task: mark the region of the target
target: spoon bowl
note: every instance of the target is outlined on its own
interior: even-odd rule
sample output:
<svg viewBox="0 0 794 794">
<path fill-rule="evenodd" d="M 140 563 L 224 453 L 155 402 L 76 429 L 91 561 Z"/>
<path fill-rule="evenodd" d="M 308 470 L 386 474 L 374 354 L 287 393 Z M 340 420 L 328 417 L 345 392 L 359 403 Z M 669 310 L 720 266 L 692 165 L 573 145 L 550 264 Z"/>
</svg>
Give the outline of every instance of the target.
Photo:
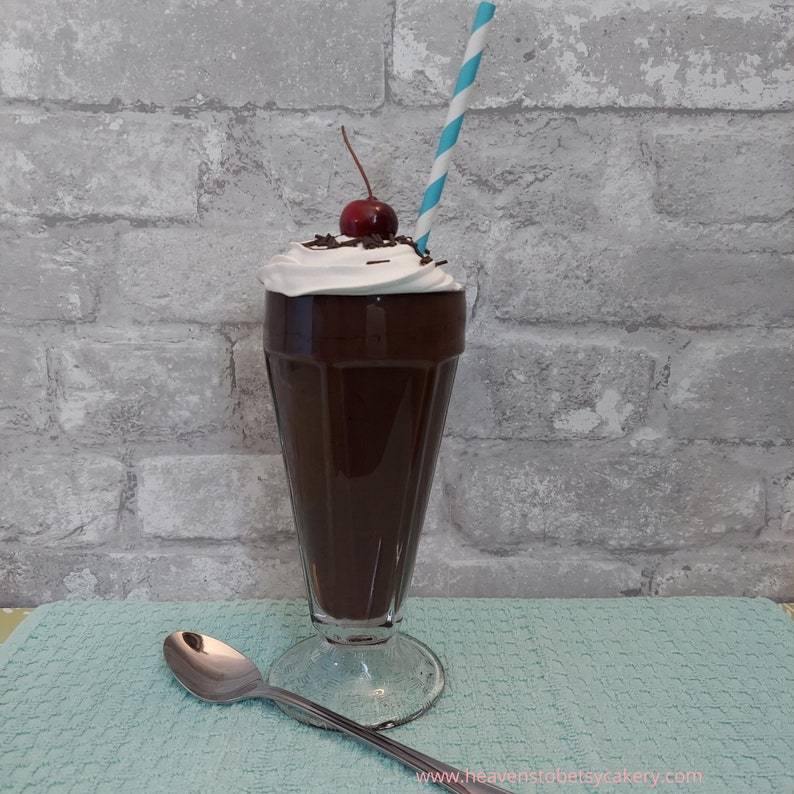
<svg viewBox="0 0 794 794">
<path fill-rule="evenodd" d="M 193 695 L 205 701 L 216 703 L 230 703 L 256 696 L 258 688 L 263 687 L 264 683 L 259 670 L 254 663 L 243 654 L 227 644 L 209 636 L 189 631 L 179 631 L 171 634 L 164 640 L 163 651 L 165 659 L 179 683 Z"/>
</svg>

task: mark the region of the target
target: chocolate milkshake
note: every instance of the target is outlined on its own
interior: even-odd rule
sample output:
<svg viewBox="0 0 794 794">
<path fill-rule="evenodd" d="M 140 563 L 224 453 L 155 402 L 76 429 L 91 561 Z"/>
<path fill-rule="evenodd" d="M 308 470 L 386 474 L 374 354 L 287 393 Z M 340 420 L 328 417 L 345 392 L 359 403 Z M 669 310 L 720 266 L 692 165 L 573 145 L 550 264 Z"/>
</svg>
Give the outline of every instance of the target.
<svg viewBox="0 0 794 794">
<path fill-rule="evenodd" d="M 319 634 L 293 647 L 271 667 L 268 683 L 297 691 L 367 725 L 392 725 L 412 719 L 429 707 L 444 687 L 443 667 L 433 653 L 420 642 L 397 631 L 403 603 L 410 584 L 458 358 L 463 351 L 466 308 L 463 289 L 427 255 L 419 253 L 409 238 L 341 235 L 292 244 L 286 254 L 274 257 L 261 274 L 266 285 L 264 345 L 308 593 L 311 618 Z"/>
<path fill-rule="evenodd" d="M 392 725 L 412 719 L 429 707 L 444 687 L 443 667 L 433 653 L 420 642 L 398 631 L 403 603 L 410 584 L 458 358 L 463 351 L 466 307 L 462 288 L 427 251 L 420 251 L 412 239 L 398 234 L 396 213 L 373 196 L 367 181 L 369 197 L 349 203 L 341 213 L 341 235 L 318 235 L 272 258 L 260 273 L 266 288 L 264 346 L 309 598 L 310 614 L 318 634 L 289 649 L 270 669 L 268 683 L 297 691 L 366 725 Z"/>
</svg>

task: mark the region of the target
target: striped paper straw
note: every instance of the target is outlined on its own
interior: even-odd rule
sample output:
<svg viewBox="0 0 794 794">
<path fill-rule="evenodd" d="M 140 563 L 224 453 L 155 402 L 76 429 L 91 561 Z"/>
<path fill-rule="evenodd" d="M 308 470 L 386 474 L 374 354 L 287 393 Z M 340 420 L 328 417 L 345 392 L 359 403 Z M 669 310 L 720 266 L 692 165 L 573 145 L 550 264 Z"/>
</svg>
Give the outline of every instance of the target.
<svg viewBox="0 0 794 794">
<path fill-rule="evenodd" d="M 414 238 L 418 249 L 423 253 L 426 251 L 431 225 L 439 203 L 448 172 L 452 150 L 458 139 L 482 55 L 488 28 L 495 11 L 495 5 L 490 2 L 481 2 L 477 9 L 470 36 L 454 90 L 431 172 L 420 209 Z"/>
</svg>

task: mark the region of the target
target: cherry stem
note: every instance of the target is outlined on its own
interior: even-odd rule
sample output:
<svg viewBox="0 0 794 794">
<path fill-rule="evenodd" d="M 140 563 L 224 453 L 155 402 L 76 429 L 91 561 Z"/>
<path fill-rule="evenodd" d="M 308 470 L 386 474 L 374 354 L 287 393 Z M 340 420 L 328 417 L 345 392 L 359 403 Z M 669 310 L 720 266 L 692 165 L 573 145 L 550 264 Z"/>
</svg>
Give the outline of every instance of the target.
<svg viewBox="0 0 794 794">
<path fill-rule="evenodd" d="M 341 130 L 344 142 L 354 161 L 362 177 L 368 192 L 368 198 L 374 198 L 370 184 L 365 172 L 348 138 L 344 125 L 342 125 Z"/>
</svg>

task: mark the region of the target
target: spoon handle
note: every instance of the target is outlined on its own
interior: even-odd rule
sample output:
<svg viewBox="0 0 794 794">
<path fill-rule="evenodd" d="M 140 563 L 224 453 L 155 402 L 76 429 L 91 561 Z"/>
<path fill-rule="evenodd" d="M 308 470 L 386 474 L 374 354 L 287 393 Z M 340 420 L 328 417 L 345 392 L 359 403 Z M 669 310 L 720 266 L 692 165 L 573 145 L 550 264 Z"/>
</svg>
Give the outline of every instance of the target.
<svg viewBox="0 0 794 794">
<path fill-rule="evenodd" d="M 490 784 L 471 779 L 471 773 L 464 772 L 430 757 L 389 738 L 383 734 L 359 724 L 295 693 L 276 687 L 266 686 L 256 693 L 262 697 L 298 708 L 322 720 L 341 731 L 375 748 L 417 771 L 431 773 L 438 776 L 434 782 L 457 794 L 509 794 L 506 790 Z"/>
</svg>

